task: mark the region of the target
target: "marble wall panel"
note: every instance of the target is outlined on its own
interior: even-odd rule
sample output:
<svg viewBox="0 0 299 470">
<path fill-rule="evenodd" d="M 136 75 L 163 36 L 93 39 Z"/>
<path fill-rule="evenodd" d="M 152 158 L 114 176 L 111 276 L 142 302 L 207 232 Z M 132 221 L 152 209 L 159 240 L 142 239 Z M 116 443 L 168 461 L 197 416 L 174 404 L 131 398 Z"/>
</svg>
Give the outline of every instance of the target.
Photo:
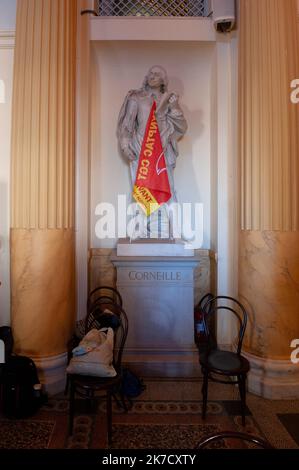
<svg viewBox="0 0 299 470">
<path fill-rule="evenodd" d="M 115 254 L 115 250 L 107 248 L 102 248 L 98 249 L 90 249 L 89 270 L 89 291 L 100 285 L 107 285 L 116 286 L 116 270 L 110 260 L 110 257 Z M 210 250 L 200 249 L 194 253 L 201 258 L 200 259 L 199 263 L 194 270 L 194 300 L 196 305 L 202 296 L 211 291 L 215 292 L 216 281 L 215 278 L 216 271 L 215 266 L 215 259 L 213 254 Z"/>
<path fill-rule="evenodd" d="M 249 352 L 257 356 L 275 359 L 289 359 L 291 351 L 290 344 L 292 339 L 299 338 L 299 232 L 261 231 L 241 231 L 240 236 L 239 269 L 239 298 L 248 307 L 249 319 L 244 345 Z"/>
<path fill-rule="evenodd" d="M 66 351 L 66 346 L 73 328 L 75 320 L 75 306 L 74 283 L 75 278 L 74 247 L 74 230 L 31 230 L 11 229 L 11 272 L 13 280 L 12 287 L 12 324 L 14 339 L 14 352 L 32 357 L 44 357 L 58 355 Z"/>
</svg>

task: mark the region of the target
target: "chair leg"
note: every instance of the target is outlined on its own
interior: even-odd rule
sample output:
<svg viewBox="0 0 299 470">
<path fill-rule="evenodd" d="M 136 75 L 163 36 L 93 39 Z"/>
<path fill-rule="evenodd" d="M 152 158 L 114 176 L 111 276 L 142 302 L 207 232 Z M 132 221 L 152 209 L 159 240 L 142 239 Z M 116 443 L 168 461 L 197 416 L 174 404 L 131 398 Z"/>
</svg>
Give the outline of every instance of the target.
<svg viewBox="0 0 299 470">
<path fill-rule="evenodd" d="M 238 376 L 238 381 L 241 403 L 242 423 L 243 426 L 245 426 L 245 420 L 246 400 L 246 375 L 242 374 L 243 375 Z"/>
<path fill-rule="evenodd" d="M 75 385 L 72 379 L 69 380 L 70 384 L 70 390 L 69 409 L 69 434 L 72 435 L 73 431 L 74 412 L 75 396 Z"/>
<path fill-rule="evenodd" d="M 67 375 L 66 379 L 66 383 L 64 391 L 64 395 L 67 395 L 68 394 L 69 384 L 69 375 Z"/>
<path fill-rule="evenodd" d="M 202 409 L 202 419 L 205 419 L 206 415 L 207 406 L 208 388 L 208 372 L 206 371 L 204 371 L 204 376 L 203 380 L 202 393 L 203 398 Z"/>
<path fill-rule="evenodd" d="M 128 412 L 128 407 L 125 401 L 125 398 L 123 393 L 119 392 L 120 399 L 119 397 L 118 399 L 118 395 L 115 391 L 112 395 L 118 407 L 118 408 L 122 408 L 125 412 Z"/>
<path fill-rule="evenodd" d="M 108 389 L 107 394 L 107 429 L 108 445 L 110 446 L 112 442 L 112 398 L 111 393 Z"/>
<path fill-rule="evenodd" d="M 87 396 L 85 398 L 85 402 L 86 412 L 88 413 L 92 413 L 93 408 L 94 400 L 95 399 L 93 390 L 89 390 Z"/>
</svg>

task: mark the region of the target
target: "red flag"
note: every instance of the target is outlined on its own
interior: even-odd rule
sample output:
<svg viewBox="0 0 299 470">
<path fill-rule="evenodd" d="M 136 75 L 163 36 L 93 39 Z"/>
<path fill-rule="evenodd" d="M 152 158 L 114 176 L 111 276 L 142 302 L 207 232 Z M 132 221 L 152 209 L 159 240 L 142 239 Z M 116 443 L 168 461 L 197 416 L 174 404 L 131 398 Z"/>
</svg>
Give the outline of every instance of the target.
<svg viewBox="0 0 299 470">
<path fill-rule="evenodd" d="M 162 204 L 167 202 L 171 197 L 171 193 L 166 164 L 164 153 L 162 146 L 160 134 L 155 114 L 156 107 L 156 103 L 153 101 L 147 124 L 140 154 L 135 184 L 133 190 L 133 198 L 141 205 L 147 216 L 159 208 Z"/>
</svg>

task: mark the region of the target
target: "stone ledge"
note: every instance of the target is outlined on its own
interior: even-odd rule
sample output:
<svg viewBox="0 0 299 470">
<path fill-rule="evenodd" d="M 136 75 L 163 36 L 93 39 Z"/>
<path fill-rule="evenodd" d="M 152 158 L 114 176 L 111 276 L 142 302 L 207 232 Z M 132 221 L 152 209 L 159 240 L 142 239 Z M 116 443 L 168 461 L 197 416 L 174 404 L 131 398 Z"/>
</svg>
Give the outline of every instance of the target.
<svg viewBox="0 0 299 470">
<path fill-rule="evenodd" d="M 43 386 L 45 391 L 50 395 L 54 395 L 63 391 L 65 387 L 66 377 L 67 353 L 63 353 L 55 356 L 45 357 L 32 357 L 32 358 L 36 365 L 38 373 L 39 379 Z"/>
<path fill-rule="evenodd" d="M 13 49 L 15 45 L 15 31 L 13 30 L 0 30 L 0 49 Z"/>
<path fill-rule="evenodd" d="M 289 360 L 279 360 L 262 358 L 246 352 L 241 353 L 249 360 L 251 368 L 248 374 L 248 390 L 252 393 L 270 399 L 299 399 L 299 364 L 294 364 Z"/>
</svg>

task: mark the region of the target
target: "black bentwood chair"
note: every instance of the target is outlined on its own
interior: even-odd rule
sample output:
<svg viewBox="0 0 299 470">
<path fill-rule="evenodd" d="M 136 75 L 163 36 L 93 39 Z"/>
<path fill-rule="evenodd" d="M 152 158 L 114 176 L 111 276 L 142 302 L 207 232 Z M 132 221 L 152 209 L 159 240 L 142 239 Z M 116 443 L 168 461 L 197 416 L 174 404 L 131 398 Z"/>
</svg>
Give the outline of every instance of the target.
<svg viewBox="0 0 299 470">
<path fill-rule="evenodd" d="M 208 389 L 208 380 L 225 384 L 238 384 L 240 394 L 241 402 L 242 424 L 245 425 L 246 393 L 246 380 L 250 365 L 247 359 L 241 355 L 242 344 L 247 322 L 247 313 L 243 305 L 237 300 L 231 297 L 225 296 L 218 296 L 207 301 L 203 307 L 204 313 L 203 320 L 205 333 L 207 337 L 207 347 L 205 351 L 199 355 L 199 359 L 203 375 L 203 380 L 202 393 L 203 397 L 202 418 L 205 419 L 207 407 Z M 238 339 L 236 347 L 236 352 L 228 351 L 219 349 L 214 339 L 210 334 L 210 323 L 215 313 L 220 311 L 223 312 L 229 312 L 234 315 L 238 323 Z"/>
<path fill-rule="evenodd" d="M 80 335 L 79 332 L 74 333 L 68 342 L 67 347 L 67 352 L 68 356 L 67 361 L 69 363 L 71 359 L 72 355 L 72 350 L 77 346 L 84 335 L 87 334 L 90 329 L 87 323 L 91 319 L 89 319 L 88 315 L 99 304 L 103 305 L 110 304 L 116 304 L 122 307 L 123 303 L 122 298 L 118 290 L 110 286 L 104 286 L 99 286 L 94 289 L 89 293 L 87 301 L 87 317 L 77 322 L 78 330 L 80 330 Z M 68 376 L 67 375 L 64 393 L 66 396 L 68 392 L 69 382 Z"/>
<path fill-rule="evenodd" d="M 98 286 L 89 293 L 87 301 L 87 314 L 91 309 L 92 311 L 93 307 L 99 303 L 104 303 L 102 302 L 106 300 L 110 302 L 110 301 L 121 306 L 123 305 L 123 303 L 121 295 L 118 290 L 110 286 Z"/>
<path fill-rule="evenodd" d="M 263 439 L 258 436 L 250 435 L 252 434 L 230 431 L 224 431 L 218 433 L 209 435 L 204 438 L 197 444 L 196 449 L 202 449 L 206 448 L 213 443 L 221 440 L 227 438 L 237 439 L 242 441 L 246 441 L 258 447 L 265 449 L 274 449 L 269 442 Z"/>
<path fill-rule="evenodd" d="M 206 347 L 207 338 L 206 337 L 203 326 L 203 320 L 204 312 L 203 308 L 206 303 L 214 297 L 212 293 L 207 293 L 201 298 L 196 306 L 195 306 L 194 310 L 195 322 L 194 335 L 194 339 L 195 343 L 198 348 L 199 352 L 200 353 L 204 351 Z M 212 337 L 211 333 L 210 331 L 210 336 Z"/>
<path fill-rule="evenodd" d="M 126 313 L 120 305 L 111 302 L 97 304 L 87 315 L 85 322 L 85 333 L 94 328 L 98 329 L 105 328 L 110 326 L 114 331 L 113 365 L 116 371 L 117 375 L 113 377 L 104 377 L 84 375 L 69 373 L 67 375 L 67 380 L 70 386 L 69 427 L 69 433 L 72 434 L 73 430 L 73 426 L 75 402 L 75 396 L 76 394 L 86 400 L 89 405 L 96 398 L 96 394 L 102 392 L 106 395 L 107 429 L 108 444 L 110 445 L 112 441 L 112 396 L 116 397 L 117 394 L 121 394 L 121 378 L 122 380 L 121 370 L 122 356 L 128 332 L 128 321 Z M 121 401 L 124 403 L 123 396 Z"/>
</svg>

